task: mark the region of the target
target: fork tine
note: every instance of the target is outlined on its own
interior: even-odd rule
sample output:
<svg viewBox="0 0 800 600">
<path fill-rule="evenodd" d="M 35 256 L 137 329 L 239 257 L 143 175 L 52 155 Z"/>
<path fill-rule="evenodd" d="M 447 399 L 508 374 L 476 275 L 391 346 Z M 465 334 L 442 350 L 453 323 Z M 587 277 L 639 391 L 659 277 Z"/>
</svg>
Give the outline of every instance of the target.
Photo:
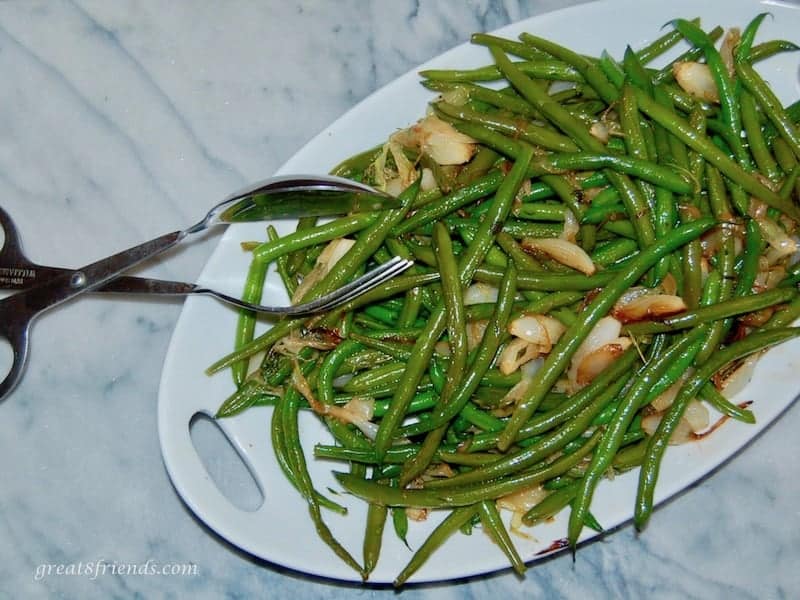
<svg viewBox="0 0 800 600">
<path fill-rule="evenodd" d="M 294 315 L 300 315 L 328 310 L 346 302 L 370 290 L 409 268 L 414 262 L 398 257 L 394 258 L 349 283 L 326 295 L 306 303 L 287 308 L 285 314 Z"/>
<path fill-rule="evenodd" d="M 323 312 L 340 305 L 387 281 L 411 266 L 412 262 L 397 257 L 390 261 L 329 294 L 309 303 L 292 307 L 293 314 L 306 314 L 312 312 Z"/>
<path fill-rule="evenodd" d="M 316 310 L 321 311 L 329 310 L 339 306 L 363 294 L 377 286 L 393 278 L 404 271 L 414 263 L 410 261 L 399 261 L 391 269 L 387 269 L 368 280 L 364 281 L 360 285 L 349 290 L 337 297 L 322 305 L 317 307 Z"/>
</svg>

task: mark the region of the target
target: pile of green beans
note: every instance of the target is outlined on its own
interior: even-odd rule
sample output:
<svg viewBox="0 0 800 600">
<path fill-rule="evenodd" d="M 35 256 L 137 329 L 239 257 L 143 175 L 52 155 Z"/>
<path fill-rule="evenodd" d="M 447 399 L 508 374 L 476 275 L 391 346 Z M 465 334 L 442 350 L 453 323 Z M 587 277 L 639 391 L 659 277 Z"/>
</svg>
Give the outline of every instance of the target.
<svg viewBox="0 0 800 600">
<path fill-rule="evenodd" d="M 800 107 L 782 105 L 756 70 L 757 61 L 798 47 L 784 40 L 754 43 L 763 14 L 744 27 L 727 63 L 715 45 L 723 30 L 679 18 L 665 35 L 638 51 L 628 48 L 621 60 L 588 57 L 528 33 L 514 41 L 477 33 L 472 42 L 487 47 L 492 63 L 475 69 L 423 71 L 423 86 L 442 94 L 431 101 L 431 114 L 471 139 L 472 158 L 460 165 L 438 164 L 424 144 L 402 148 L 417 179 L 400 194 L 401 207 L 377 213 L 345 216 L 326 223 L 303 218 L 294 233 L 247 246 L 254 257 L 242 296 L 258 302 L 270 264 L 299 302 L 324 294 L 395 254 L 416 260 L 411 271 L 326 314 L 275 321 L 266 333 L 255 337 L 256 314 L 241 312 L 233 351 L 210 367 L 209 372 L 230 368 L 238 390 L 219 407 L 218 418 L 231 417 L 254 406 L 272 406 L 271 441 L 281 469 L 307 503 L 319 537 L 366 580 L 378 561 L 387 522 L 404 541 L 409 527 L 406 508 L 448 512 L 396 579 L 401 586 L 449 536 L 480 526 L 493 538 L 520 575 L 526 569 L 498 509 L 498 498 L 530 490 L 541 498 L 521 519 L 532 527 L 570 507 L 567 544 L 574 549 L 585 527 L 602 529 L 590 509 L 598 483 L 610 474 L 641 467 L 634 525 L 641 530 L 650 518 L 661 459 L 690 402 L 697 398 L 725 417 L 752 424 L 755 413 L 726 399 L 723 381 L 745 358 L 798 335 L 800 267 L 792 247 L 800 217 Z M 337 482 L 369 504 L 361 560 L 342 547 L 325 524 L 323 510 L 346 510 L 314 486 L 299 439 L 297 420 L 300 410 L 312 410 L 330 430 L 336 443 L 316 446 L 314 456 L 342 462 Z M 599 321 L 613 314 L 632 289 L 681 297 L 685 311 L 623 323 L 622 335 L 632 341 L 587 382 L 566 384 L 573 359 Z M 547 315 L 563 325 L 563 334 L 548 348 L 539 348 L 538 369 L 502 369 L 499 358 L 514 340 L 509 325 L 525 315 Z M 676 60 L 705 63 L 720 95 L 718 104 L 696 98 L 676 84 L 670 64 L 657 70 L 649 64 L 685 39 L 691 48 Z M 401 166 L 386 145 L 368 150 L 339 164 L 332 173 L 378 185 Z M 534 249 L 529 240 L 568 234 L 596 267 L 591 275 Z M 332 269 L 297 298 L 298 285 L 315 269 L 317 258 L 328 243 L 344 236 L 355 242 Z M 643 429 L 642 420 L 657 411 L 651 402 L 673 385 L 680 388 L 655 429 Z M 490 288 L 493 297 L 465 305 L 465 296 L 476 283 Z M 359 403 L 372 411 L 360 423 L 342 415 Z"/>
</svg>

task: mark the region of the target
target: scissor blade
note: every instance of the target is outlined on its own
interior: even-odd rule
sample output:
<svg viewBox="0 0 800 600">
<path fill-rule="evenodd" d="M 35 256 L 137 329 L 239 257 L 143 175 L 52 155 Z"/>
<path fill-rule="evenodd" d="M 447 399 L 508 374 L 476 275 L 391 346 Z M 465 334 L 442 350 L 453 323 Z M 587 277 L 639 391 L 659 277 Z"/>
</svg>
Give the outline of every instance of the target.
<svg viewBox="0 0 800 600">
<path fill-rule="evenodd" d="M 133 294 L 182 294 L 193 284 L 159 279 L 122 275 L 93 290 L 93 292 L 99 292 Z M 75 273 L 76 269 L 44 266 L 33 264 L 22 267 L 11 265 L 0 265 L 0 290 L 25 290 L 33 287 L 56 276 Z"/>
<path fill-rule="evenodd" d="M 155 256 L 174 246 L 185 236 L 184 232 L 176 231 L 133 247 L 75 270 L 65 270 L 60 274 L 6 299 L 6 301 L 13 299 L 23 303 L 28 312 L 40 311 L 65 301 L 75 296 L 98 288 L 110 282 L 122 273 L 151 257 Z"/>
</svg>

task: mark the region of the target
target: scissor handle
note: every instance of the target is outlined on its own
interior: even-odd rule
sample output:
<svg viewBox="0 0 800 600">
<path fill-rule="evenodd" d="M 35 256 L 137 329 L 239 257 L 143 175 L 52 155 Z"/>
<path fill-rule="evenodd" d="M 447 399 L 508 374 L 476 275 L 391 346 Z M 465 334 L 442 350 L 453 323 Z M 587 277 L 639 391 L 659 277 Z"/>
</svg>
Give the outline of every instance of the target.
<svg viewBox="0 0 800 600">
<path fill-rule="evenodd" d="M 30 324 L 37 314 L 61 303 L 75 296 L 98 288 L 132 267 L 173 247 L 187 235 L 184 231 L 175 231 L 138 245 L 93 263 L 74 271 L 66 270 L 40 284 L 0 301 L 0 336 L 8 340 L 14 352 L 14 356 L 11 370 L 0 387 L 0 400 L 14 387 L 21 377 L 28 351 L 28 339 Z"/>
<path fill-rule="evenodd" d="M 13 354 L 11 367 L 0 384 L 0 401 L 14 389 L 21 379 L 29 352 L 29 334 L 32 321 L 38 312 L 28 308 L 19 296 L 10 296 L 0 302 L 0 312 L 6 316 L 0 322 L 0 338 L 4 338 L 11 347 Z M 12 314 L 14 318 L 7 318 Z"/>
</svg>

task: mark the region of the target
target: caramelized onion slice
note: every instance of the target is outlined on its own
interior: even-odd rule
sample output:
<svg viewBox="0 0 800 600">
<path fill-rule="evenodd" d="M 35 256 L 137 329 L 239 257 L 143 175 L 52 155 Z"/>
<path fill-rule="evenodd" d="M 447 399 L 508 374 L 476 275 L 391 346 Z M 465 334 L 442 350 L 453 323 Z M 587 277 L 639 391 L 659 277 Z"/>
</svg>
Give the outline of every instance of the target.
<svg viewBox="0 0 800 600">
<path fill-rule="evenodd" d="M 579 246 L 572 242 L 558 238 L 526 238 L 522 240 L 522 246 L 527 250 L 537 253 L 541 252 L 560 263 L 575 269 L 587 275 L 591 275 L 596 272 L 596 268 L 590 256 Z"/>
</svg>

